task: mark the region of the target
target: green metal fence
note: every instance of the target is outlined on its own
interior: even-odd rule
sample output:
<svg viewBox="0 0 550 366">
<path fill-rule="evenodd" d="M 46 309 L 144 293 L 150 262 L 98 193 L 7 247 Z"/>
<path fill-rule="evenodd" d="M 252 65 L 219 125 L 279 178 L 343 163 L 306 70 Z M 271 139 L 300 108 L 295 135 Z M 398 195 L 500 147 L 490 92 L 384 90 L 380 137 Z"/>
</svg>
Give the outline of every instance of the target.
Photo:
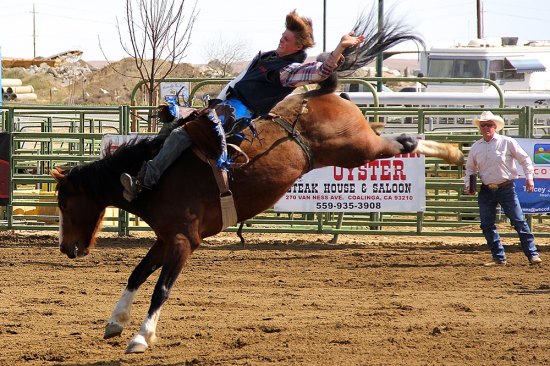
<svg viewBox="0 0 550 366">
<path fill-rule="evenodd" d="M 1 210 L 0 230 L 57 230 L 58 220 L 55 196 L 55 184 L 48 171 L 56 166 L 68 167 L 99 159 L 101 139 L 105 133 L 129 134 L 132 120 L 137 121 L 137 133 L 147 133 L 147 117 L 150 107 L 132 106 L 116 106 L 112 107 L 4 105 L 0 108 L 1 114 L 2 130 L 11 133 L 10 204 Z M 463 167 L 451 166 L 439 160 L 426 158 L 426 208 L 424 212 L 345 213 L 278 213 L 268 210 L 247 221 L 244 232 L 283 232 L 332 234 L 335 238 L 340 234 L 415 235 L 445 235 L 454 236 L 479 235 L 476 198 L 462 194 Z M 454 107 L 388 107 L 370 106 L 362 108 L 366 116 L 376 115 L 386 121 L 387 130 L 424 134 L 425 139 L 454 143 L 467 154 L 470 145 L 480 137 L 471 122 L 484 108 Z M 505 133 L 515 137 L 547 137 L 550 118 L 550 108 L 495 108 L 492 112 L 502 114 L 507 121 Z M 115 208 L 108 208 L 103 224 L 103 230 L 126 235 L 132 232 L 150 230 L 140 219 Z M 550 236 L 548 215 L 533 215 L 528 217 L 537 236 Z M 230 227 L 226 231 L 236 231 L 238 227 Z M 198 83 L 210 84 L 201 79 Z"/>
</svg>

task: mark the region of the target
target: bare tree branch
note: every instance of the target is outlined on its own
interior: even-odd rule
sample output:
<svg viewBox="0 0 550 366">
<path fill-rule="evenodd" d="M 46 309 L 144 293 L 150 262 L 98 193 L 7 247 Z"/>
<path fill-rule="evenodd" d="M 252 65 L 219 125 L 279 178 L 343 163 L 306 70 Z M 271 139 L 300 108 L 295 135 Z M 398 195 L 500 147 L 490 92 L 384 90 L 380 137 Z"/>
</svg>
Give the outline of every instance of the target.
<svg viewBox="0 0 550 366">
<path fill-rule="evenodd" d="M 249 57 L 249 50 L 246 42 L 239 40 L 228 41 L 227 39 L 223 39 L 220 34 L 217 39 L 213 39 L 204 47 L 204 55 L 208 61 L 208 66 L 214 70 L 221 77 L 229 77 L 233 72 L 232 66 L 236 63 L 247 60 Z"/>
<path fill-rule="evenodd" d="M 190 43 L 190 39 L 194 23 L 198 15 L 197 0 L 186 17 L 184 13 L 185 0 L 126 0 L 125 11 L 125 17 L 127 36 L 125 37 L 117 19 L 117 26 L 119 41 L 123 50 L 128 56 L 133 58 L 141 80 L 146 81 L 145 86 L 149 105 L 153 105 L 155 101 L 155 92 L 158 88 L 158 82 L 154 81 L 164 79 L 172 72 L 185 56 L 185 52 Z"/>
</svg>

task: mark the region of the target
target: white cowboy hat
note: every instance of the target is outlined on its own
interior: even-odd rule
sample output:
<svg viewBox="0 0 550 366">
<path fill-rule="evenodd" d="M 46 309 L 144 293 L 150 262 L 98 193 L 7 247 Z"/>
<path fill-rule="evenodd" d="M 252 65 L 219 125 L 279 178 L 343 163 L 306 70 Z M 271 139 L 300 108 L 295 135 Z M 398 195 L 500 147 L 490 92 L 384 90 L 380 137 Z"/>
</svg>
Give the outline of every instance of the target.
<svg viewBox="0 0 550 366">
<path fill-rule="evenodd" d="M 473 120 L 474 125 L 476 125 L 479 129 L 480 127 L 480 122 L 485 121 L 491 121 L 495 123 L 496 127 L 496 131 L 499 131 L 503 129 L 505 124 L 503 119 L 499 116 L 495 116 L 492 112 L 488 111 L 483 111 L 485 112 L 482 112 L 479 118 Z"/>
</svg>

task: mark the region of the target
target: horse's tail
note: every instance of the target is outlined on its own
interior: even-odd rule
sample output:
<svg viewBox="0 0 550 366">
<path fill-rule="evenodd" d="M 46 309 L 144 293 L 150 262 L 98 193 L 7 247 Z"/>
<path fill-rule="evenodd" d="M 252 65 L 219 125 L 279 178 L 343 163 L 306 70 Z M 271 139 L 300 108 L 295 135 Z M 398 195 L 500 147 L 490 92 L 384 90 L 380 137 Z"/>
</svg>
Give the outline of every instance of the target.
<svg viewBox="0 0 550 366">
<path fill-rule="evenodd" d="M 368 15 L 362 14 L 356 22 L 353 31 L 355 35 L 363 35 L 367 38 L 359 45 L 346 48 L 343 53 L 345 60 L 330 77 L 319 83 L 319 89 L 313 92 L 320 94 L 331 93 L 336 90 L 339 76 L 343 77 L 347 76 L 356 70 L 372 62 L 379 54 L 392 47 L 400 43 L 407 41 L 415 41 L 420 47 L 425 48 L 424 41 L 408 27 L 398 23 L 393 23 L 389 20 L 384 23 L 382 28 L 378 30 L 378 25 L 375 19 L 375 13 L 373 9 Z M 328 57 L 329 53 L 322 53 L 317 57 L 317 61 L 323 61 Z M 389 13 L 385 18 L 389 19 Z"/>
<path fill-rule="evenodd" d="M 356 22 L 353 31 L 355 35 L 363 35 L 367 38 L 359 45 L 346 48 L 343 53 L 345 60 L 337 70 L 340 76 L 345 76 L 373 61 L 379 54 L 392 47 L 400 43 L 407 41 L 413 41 L 425 49 L 424 41 L 408 27 L 397 22 L 393 23 L 389 18 L 390 13 L 385 16 L 385 20 L 380 30 L 375 17 L 375 12 L 373 9 L 368 15 L 362 14 Z"/>
</svg>

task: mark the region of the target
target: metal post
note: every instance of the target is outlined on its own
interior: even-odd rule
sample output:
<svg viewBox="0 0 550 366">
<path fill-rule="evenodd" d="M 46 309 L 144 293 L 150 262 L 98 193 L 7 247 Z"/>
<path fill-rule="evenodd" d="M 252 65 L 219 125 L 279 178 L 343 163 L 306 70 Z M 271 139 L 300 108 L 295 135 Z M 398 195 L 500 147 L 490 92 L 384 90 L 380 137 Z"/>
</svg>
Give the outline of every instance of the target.
<svg viewBox="0 0 550 366">
<path fill-rule="evenodd" d="M 529 132 L 526 137 L 531 138 L 535 138 L 536 129 L 535 128 L 535 119 L 534 108 L 529 106 L 525 106 L 526 110 L 527 123 L 529 127 Z"/>
<path fill-rule="evenodd" d="M 378 32 L 382 31 L 384 25 L 383 22 L 383 0 L 379 0 L 378 3 Z M 383 53 L 379 53 L 377 56 L 376 63 L 376 76 L 379 77 L 383 77 Z M 380 79 L 377 83 L 377 91 L 380 92 L 382 91 L 382 82 Z"/>
<path fill-rule="evenodd" d="M 323 46 L 322 48 L 323 52 L 326 52 L 326 0 L 323 0 Z"/>
<path fill-rule="evenodd" d="M 336 229 L 340 229 L 342 225 L 343 221 L 344 214 L 343 212 L 339 212 L 338 215 L 336 227 Z M 339 235 L 337 232 L 336 234 L 334 234 L 332 239 L 330 243 L 332 244 L 336 244 L 338 239 Z"/>
<path fill-rule="evenodd" d="M 10 158 L 9 185 L 10 189 L 9 194 L 8 205 L 6 206 L 7 226 L 8 230 L 12 228 L 14 224 L 13 219 L 13 202 L 14 192 L 16 187 L 14 181 L 14 168 L 15 162 L 13 158 L 14 153 L 13 152 L 14 149 L 13 134 L 15 126 L 14 125 L 14 114 L 15 110 L 13 107 L 9 107 L 7 111 L 6 120 L 6 130 L 10 135 Z"/>
<path fill-rule="evenodd" d="M 482 2 L 481 0 L 477 0 L 476 2 L 477 8 L 477 38 L 480 39 L 484 38 L 483 21 L 483 13 Z"/>
</svg>

